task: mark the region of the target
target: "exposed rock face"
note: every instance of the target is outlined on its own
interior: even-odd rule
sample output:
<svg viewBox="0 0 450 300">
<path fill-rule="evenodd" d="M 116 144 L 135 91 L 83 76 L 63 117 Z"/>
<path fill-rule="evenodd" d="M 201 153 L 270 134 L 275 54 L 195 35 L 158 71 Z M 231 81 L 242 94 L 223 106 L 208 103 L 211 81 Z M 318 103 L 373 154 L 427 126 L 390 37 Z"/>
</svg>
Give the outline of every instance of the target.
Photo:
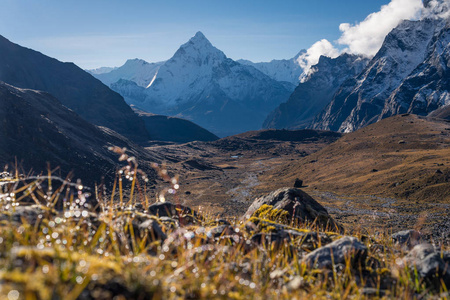
<svg viewBox="0 0 450 300">
<path fill-rule="evenodd" d="M 246 218 L 250 218 L 254 212 L 255 212 L 263 205 L 268 205 L 273 206 L 274 209 L 279 209 L 287 211 L 291 217 L 294 217 L 298 219 L 302 222 L 317 222 L 317 224 L 324 227 L 328 227 L 334 230 L 342 228 L 334 221 L 323 206 L 321 205 L 306 193 L 298 189 L 292 188 L 283 188 L 255 200 L 244 215 Z"/>
<path fill-rule="evenodd" d="M 368 63 L 368 59 L 357 55 L 344 54 L 334 59 L 325 56 L 321 56 L 317 65 L 313 66 L 307 75 L 297 87 L 290 97 L 288 101 L 279 105 L 275 110 L 271 112 L 264 122 L 263 128 L 290 129 L 296 129 L 305 128 L 309 126 L 315 116 L 330 103 L 334 95 L 344 81 L 358 75 Z"/>
<path fill-rule="evenodd" d="M 411 74 L 405 78 L 401 84 L 390 96 L 386 103 L 380 118 L 385 118 L 395 114 L 408 113 L 412 113 L 422 115 L 426 115 L 438 108 L 450 105 L 450 73 L 449 69 L 450 63 L 450 23 L 443 25 L 440 23 L 436 25 L 437 29 L 432 38 L 427 48 L 425 60 L 417 66 Z"/>
<path fill-rule="evenodd" d="M 146 142 L 149 138 L 142 121 L 137 117 L 121 96 L 111 90 L 95 78 L 72 63 L 63 63 L 33 50 L 19 46 L 0 36 L 0 80 L 17 87 L 45 91 L 57 98 L 61 103 L 74 111 L 86 120 L 94 124 L 107 127 L 137 142 Z"/>
<path fill-rule="evenodd" d="M 335 265 L 340 264 L 345 264 L 347 259 L 350 259 L 352 266 L 360 264 L 363 265 L 367 255 L 368 248 L 356 238 L 347 236 L 315 250 L 308 254 L 302 259 L 302 263 L 315 268 L 331 268 Z"/>
<path fill-rule="evenodd" d="M 387 35 L 380 50 L 359 75 L 344 82 L 334 96 L 330 104 L 315 118 L 312 127 L 318 129 L 325 129 L 344 132 L 350 132 L 394 114 L 411 113 L 426 115 L 438 108 L 450 104 L 448 63 L 449 53 L 449 26 L 447 20 L 431 18 L 418 21 L 404 21 Z"/>
</svg>

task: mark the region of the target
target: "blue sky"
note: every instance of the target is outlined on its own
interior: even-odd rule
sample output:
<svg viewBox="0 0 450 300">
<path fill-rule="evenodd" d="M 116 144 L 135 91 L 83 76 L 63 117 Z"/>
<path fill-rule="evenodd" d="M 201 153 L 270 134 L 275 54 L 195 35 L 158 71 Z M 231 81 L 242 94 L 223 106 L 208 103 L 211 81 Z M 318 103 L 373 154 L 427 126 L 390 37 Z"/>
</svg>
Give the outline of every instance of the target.
<svg viewBox="0 0 450 300">
<path fill-rule="evenodd" d="M 291 58 L 302 49 L 306 49 L 321 38 L 334 42 L 342 35 L 338 26 L 342 23 L 354 24 L 364 20 L 370 13 L 379 11 L 381 6 L 389 3 L 389 0 L 315 0 L 304 1 L 300 0 L 278 1 L 249 0 L 205 1 L 196 0 L 184 1 L 165 0 L 159 1 L 130 0 L 126 1 L 110 0 L 85 1 L 59 0 L 1 0 L 0 19 L 0 34 L 14 42 L 34 49 L 63 61 L 72 61 L 83 68 L 91 68 L 103 66 L 119 66 L 129 58 L 141 58 L 151 62 L 169 59 L 179 46 L 186 41 L 198 31 L 202 31 L 211 42 L 228 56 L 234 59 L 244 58 L 254 61 L 268 61 L 272 59 Z"/>
</svg>

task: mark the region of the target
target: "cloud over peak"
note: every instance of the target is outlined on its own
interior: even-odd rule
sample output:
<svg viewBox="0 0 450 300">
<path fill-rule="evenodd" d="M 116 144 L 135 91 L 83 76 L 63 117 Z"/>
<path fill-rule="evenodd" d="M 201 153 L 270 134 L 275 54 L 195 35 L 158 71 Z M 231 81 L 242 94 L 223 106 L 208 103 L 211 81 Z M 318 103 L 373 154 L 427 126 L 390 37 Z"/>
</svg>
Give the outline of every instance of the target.
<svg viewBox="0 0 450 300">
<path fill-rule="evenodd" d="M 403 20 L 409 20 L 418 18 L 423 8 L 422 0 L 392 0 L 390 3 L 381 7 L 380 11 L 371 14 L 365 18 L 362 22 L 354 24 L 344 23 L 338 26 L 342 34 L 337 43 L 346 47 L 344 51 L 355 54 L 360 54 L 373 57 L 380 48 L 387 34 Z"/>
</svg>

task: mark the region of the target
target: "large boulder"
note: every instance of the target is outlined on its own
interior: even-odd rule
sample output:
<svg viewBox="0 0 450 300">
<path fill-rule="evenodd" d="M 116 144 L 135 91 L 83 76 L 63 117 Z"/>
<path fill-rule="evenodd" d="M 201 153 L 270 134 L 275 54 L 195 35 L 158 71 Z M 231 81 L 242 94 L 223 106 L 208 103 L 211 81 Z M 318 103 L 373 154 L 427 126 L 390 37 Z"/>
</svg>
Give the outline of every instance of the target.
<svg viewBox="0 0 450 300">
<path fill-rule="evenodd" d="M 419 244 L 414 247 L 402 261 L 411 269 L 413 274 L 417 273 L 420 278 L 425 281 L 428 286 L 437 290 L 441 290 L 440 289 L 444 283 L 446 287 L 450 287 L 450 262 L 448 259 L 448 253 L 443 253 L 430 244 Z"/>
<path fill-rule="evenodd" d="M 261 206 L 266 205 L 273 206 L 274 209 L 280 209 L 288 212 L 290 216 L 295 218 L 302 222 L 315 223 L 323 228 L 342 231 L 342 227 L 330 216 L 325 208 L 310 196 L 306 193 L 299 189 L 293 188 L 282 188 L 262 197 L 256 199 L 245 213 L 244 218 L 249 219 Z"/>
<path fill-rule="evenodd" d="M 308 267 L 319 268 L 331 268 L 335 265 L 341 264 L 345 265 L 347 260 L 349 259 L 352 266 L 356 267 L 359 265 L 364 265 L 368 250 L 366 246 L 355 237 L 346 236 L 327 245 L 317 249 L 309 253 L 302 259 L 302 263 L 306 264 Z"/>
</svg>

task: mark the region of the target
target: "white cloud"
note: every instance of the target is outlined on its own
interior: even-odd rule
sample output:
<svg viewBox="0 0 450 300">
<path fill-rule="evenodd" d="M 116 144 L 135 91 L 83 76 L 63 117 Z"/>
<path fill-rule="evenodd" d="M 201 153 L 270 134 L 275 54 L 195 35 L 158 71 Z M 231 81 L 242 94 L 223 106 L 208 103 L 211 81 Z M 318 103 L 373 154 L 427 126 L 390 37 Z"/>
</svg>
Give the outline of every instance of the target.
<svg viewBox="0 0 450 300">
<path fill-rule="evenodd" d="M 372 56 L 379 50 L 387 34 L 403 20 L 408 19 L 414 19 L 419 17 L 423 7 L 422 0 L 392 0 L 390 3 L 381 7 L 380 11 L 373 13 L 366 17 L 366 19 L 359 23 L 352 25 L 348 23 L 341 24 L 339 28 L 342 32 L 342 36 L 338 39 L 337 43 L 347 47 L 344 51 L 351 53 Z"/>
<path fill-rule="evenodd" d="M 327 56 L 333 58 L 337 57 L 340 54 L 338 49 L 336 49 L 327 39 L 322 39 L 311 46 L 307 51 L 307 52 L 299 56 L 297 60 L 300 66 L 307 72 L 310 68 L 312 66 L 318 63 L 320 56 Z"/>
</svg>

